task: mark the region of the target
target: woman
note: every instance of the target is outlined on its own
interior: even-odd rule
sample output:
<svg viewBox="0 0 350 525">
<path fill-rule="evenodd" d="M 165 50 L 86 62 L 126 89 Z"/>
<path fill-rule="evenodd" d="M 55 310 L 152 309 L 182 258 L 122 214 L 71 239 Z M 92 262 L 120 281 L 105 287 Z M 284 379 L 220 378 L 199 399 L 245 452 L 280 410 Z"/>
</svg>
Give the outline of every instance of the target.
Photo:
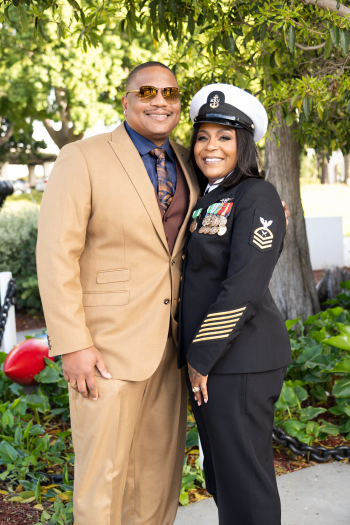
<svg viewBox="0 0 350 525">
<path fill-rule="evenodd" d="M 270 294 L 268 285 L 283 246 L 286 224 L 283 207 L 275 188 L 264 180 L 259 169 L 259 158 L 255 143 L 265 134 L 267 127 L 267 112 L 256 98 L 234 86 L 213 83 L 196 93 L 191 105 L 191 118 L 195 125 L 191 146 L 191 158 L 203 187 L 207 186 L 204 196 L 198 200 L 188 232 L 184 261 L 180 318 L 179 351 L 179 366 L 188 365 L 188 379 L 191 401 L 204 453 L 204 467 L 207 489 L 213 495 L 218 507 L 220 525 L 281 525 L 281 513 L 273 463 L 272 432 L 274 405 L 280 394 L 287 366 L 292 360 L 289 340 L 283 319 Z"/>
</svg>

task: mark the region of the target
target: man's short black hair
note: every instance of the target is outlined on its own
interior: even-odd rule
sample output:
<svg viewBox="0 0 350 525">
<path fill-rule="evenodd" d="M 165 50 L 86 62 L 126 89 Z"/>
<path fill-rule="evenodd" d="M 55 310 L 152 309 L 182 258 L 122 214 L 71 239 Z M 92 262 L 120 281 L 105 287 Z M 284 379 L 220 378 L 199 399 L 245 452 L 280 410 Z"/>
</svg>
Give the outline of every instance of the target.
<svg viewBox="0 0 350 525">
<path fill-rule="evenodd" d="M 134 68 L 130 73 L 127 79 L 126 84 L 126 90 L 127 92 L 132 81 L 139 71 L 146 68 L 153 67 L 160 67 L 164 68 L 168 70 L 175 76 L 172 70 L 167 66 L 162 63 L 155 61 L 150 61 L 139 65 Z"/>
</svg>

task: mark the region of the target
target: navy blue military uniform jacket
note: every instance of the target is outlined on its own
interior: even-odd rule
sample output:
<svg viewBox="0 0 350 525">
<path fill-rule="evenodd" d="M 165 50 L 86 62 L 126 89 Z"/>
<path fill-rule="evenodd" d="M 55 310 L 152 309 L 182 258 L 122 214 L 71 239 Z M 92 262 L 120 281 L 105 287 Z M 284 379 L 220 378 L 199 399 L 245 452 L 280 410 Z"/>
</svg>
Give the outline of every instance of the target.
<svg viewBox="0 0 350 525">
<path fill-rule="evenodd" d="M 291 363 L 292 359 L 289 339 L 284 321 L 271 295 L 268 287 L 273 271 L 283 247 L 286 225 L 284 211 L 277 191 L 270 183 L 260 179 L 251 178 L 242 182 L 234 188 L 226 189 L 220 186 L 198 200 L 194 211 L 203 208 L 197 229 L 192 233 L 188 230 L 185 250 L 179 319 L 180 325 L 178 355 L 178 368 L 188 363 L 203 375 L 210 373 L 250 373 L 277 369 Z M 232 210 L 227 222 L 227 231 L 223 236 L 198 233 L 207 208 L 214 203 L 218 202 L 233 202 Z"/>
</svg>

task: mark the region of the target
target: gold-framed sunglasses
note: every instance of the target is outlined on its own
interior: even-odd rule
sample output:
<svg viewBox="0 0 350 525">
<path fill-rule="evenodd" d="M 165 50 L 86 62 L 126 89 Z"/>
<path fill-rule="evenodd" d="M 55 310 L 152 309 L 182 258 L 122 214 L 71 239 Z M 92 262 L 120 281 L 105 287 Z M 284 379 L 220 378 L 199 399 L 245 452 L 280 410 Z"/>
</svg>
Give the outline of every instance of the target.
<svg viewBox="0 0 350 525">
<path fill-rule="evenodd" d="M 158 88 L 154 86 L 142 86 L 137 90 L 129 91 L 126 93 L 126 97 L 130 93 L 137 93 L 140 101 L 146 103 L 152 101 L 157 95 L 158 91 L 161 91 L 163 98 L 170 104 L 174 104 L 180 100 L 181 92 L 179 88 L 175 87 L 170 87 Z"/>
</svg>

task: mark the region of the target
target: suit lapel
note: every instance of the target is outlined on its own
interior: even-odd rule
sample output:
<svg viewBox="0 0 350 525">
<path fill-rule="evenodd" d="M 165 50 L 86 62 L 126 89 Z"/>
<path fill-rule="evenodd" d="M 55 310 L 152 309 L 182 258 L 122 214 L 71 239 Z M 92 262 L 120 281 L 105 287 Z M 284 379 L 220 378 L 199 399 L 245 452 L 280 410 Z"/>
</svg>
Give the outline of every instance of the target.
<svg viewBox="0 0 350 525">
<path fill-rule="evenodd" d="M 158 203 L 154 188 L 150 180 L 142 159 L 130 138 L 122 123 L 112 133 L 112 140 L 108 142 L 110 144 L 123 167 L 126 173 L 129 177 L 146 209 L 149 216 L 155 228 L 167 251 L 169 252 L 168 244 L 166 238 Z"/>
<path fill-rule="evenodd" d="M 188 162 L 185 158 L 185 154 L 182 147 L 180 147 L 174 142 L 170 140 L 171 146 L 182 169 L 188 185 L 190 194 L 189 201 L 189 208 L 186 215 L 185 219 L 179 231 L 175 244 L 173 251 L 173 257 L 175 257 L 180 250 L 182 250 L 183 239 L 185 235 L 188 222 L 190 218 L 192 210 L 194 207 L 200 194 L 199 186 L 198 186 L 197 180 L 190 176 Z"/>
</svg>

